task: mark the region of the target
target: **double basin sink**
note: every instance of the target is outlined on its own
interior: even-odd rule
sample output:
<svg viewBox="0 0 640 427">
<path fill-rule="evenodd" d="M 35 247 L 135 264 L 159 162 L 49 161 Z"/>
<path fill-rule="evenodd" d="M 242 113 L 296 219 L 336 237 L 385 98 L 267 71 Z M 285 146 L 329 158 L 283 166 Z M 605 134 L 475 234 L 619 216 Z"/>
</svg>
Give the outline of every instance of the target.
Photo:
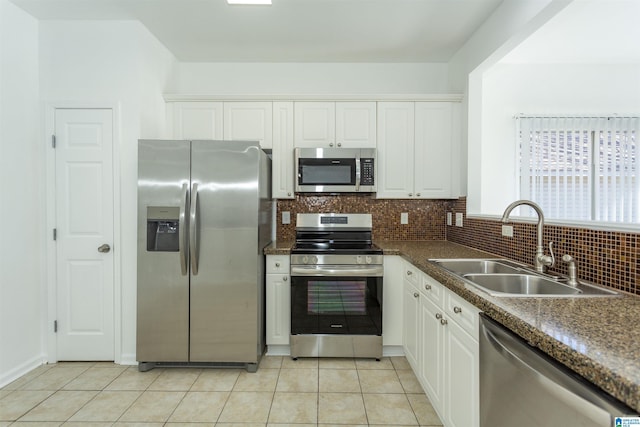
<svg viewBox="0 0 640 427">
<path fill-rule="evenodd" d="M 602 287 L 584 283 L 580 283 L 576 286 L 572 286 L 562 283 L 563 279 L 557 277 L 535 272 L 524 265 L 505 259 L 432 259 L 431 261 L 461 278 L 468 283 L 493 296 L 515 297 L 520 296 L 550 296 L 557 297 L 614 296 L 618 293 Z"/>
</svg>

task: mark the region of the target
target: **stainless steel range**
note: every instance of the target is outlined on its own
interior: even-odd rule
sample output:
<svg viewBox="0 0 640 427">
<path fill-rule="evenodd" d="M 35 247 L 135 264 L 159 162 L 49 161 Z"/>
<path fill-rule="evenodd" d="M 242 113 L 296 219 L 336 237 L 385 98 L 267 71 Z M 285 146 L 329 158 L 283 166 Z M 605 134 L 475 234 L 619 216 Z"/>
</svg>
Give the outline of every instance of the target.
<svg viewBox="0 0 640 427">
<path fill-rule="evenodd" d="M 378 359 L 382 357 L 383 257 L 381 249 L 372 244 L 372 218 L 370 214 L 348 214 L 327 213 L 323 214 L 297 214 L 296 243 L 291 253 L 291 355 L 294 359 L 300 357 L 361 357 Z"/>
</svg>

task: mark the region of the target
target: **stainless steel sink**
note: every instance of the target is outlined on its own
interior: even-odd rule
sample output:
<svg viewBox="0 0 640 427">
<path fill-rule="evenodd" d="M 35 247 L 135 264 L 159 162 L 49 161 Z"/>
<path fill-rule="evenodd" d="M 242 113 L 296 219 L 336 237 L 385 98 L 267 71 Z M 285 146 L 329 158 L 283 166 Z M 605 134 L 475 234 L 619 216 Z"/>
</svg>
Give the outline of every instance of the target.
<svg viewBox="0 0 640 427">
<path fill-rule="evenodd" d="M 581 290 L 543 277 L 526 274 L 466 274 L 462 276 L 478 287 L 493 295 L 502 295 L 506 294 L 539 296 L 540 295 L 573 295 L 582 294 Z"/>
<path fill-rule="evenodd" d="M 515 273 L 519 271 L 517 264 L 505 260 L 491 259 L 439 259 L 431 261 L 450 271 L 458 274 L 479 273 L 487 274 L 490 273 Z"/>
<path fill-rule="evenodd" d="M 580 297 L 613 296 L 620 295 L 616 291 L 606 288 L 582 282 L 575 287 L 562 283 L 562 278 L 539 273 L 532 270 L 526 265 L 505 259 L 495 258 L 497 259 L 431 259 L 431 261 L 456 275 L 469 284 L 493 296 L 512 297 L 539 297 L 543 296 L 556 297 Z"/>
</svg>

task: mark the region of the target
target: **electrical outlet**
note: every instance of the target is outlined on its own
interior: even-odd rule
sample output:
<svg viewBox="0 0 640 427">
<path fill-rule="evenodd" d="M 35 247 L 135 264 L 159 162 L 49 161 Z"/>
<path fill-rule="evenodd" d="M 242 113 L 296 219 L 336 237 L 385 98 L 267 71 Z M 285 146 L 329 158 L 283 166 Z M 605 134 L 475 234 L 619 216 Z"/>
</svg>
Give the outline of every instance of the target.
<svg viewBox="0 0 640 427">
<path fill-rule="evenodd" d="M 401 218 L 400 220 L 401 224 L 405 225 L 408 224 L 408 213 L 406 212 L 402 212 L 401 214 Z"/>
<path fill-rule="evenodd" d="M 509 225 L 502 225 L 502 236 L 509 237 L 513 237 L 513 226 Z"/>
<path fill-rule="evenodd" d="M 447 212 L 446 217 L 446 224 L 447 226 L 451 226 L 452 224 L 452 212 Z"/>
<path fill-rule="evenodd" d="M 458 227 L 463 227 L 463 214 L 461 213 L 456 213 L 455 218 L 455 226 Z"/>
<path fill-rule="evenodd" d="M 291 219 L 290 216 L 290 212 L 288 211 L 283 211 L 282 214 L 282 224 L 290 224 Z"/>
</svg>

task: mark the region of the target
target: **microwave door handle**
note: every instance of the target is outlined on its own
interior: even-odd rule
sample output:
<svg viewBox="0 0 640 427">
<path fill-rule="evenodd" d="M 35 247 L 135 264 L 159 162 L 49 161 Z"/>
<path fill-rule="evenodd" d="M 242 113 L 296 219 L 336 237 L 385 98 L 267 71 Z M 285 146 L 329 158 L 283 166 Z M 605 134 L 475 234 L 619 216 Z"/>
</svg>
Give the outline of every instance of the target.
<svg viewBox="0 0 640 427">
<path fill-rule="evenodd" d="M 355 191 L 359 191 L 360 184 L 361 180 L 361 165 L 360 160 L 361 160 L 359 155 L 356 155 L 356 174 Z"/>
</svg>

